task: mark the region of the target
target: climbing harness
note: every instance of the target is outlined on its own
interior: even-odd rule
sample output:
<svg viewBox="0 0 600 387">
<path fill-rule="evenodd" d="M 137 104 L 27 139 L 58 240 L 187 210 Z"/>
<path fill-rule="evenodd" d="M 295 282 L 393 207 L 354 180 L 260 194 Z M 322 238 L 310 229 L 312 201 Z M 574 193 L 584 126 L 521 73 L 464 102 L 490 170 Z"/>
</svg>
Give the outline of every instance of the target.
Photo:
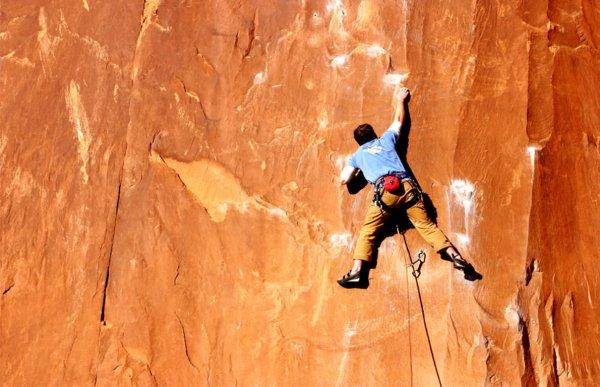
<svg viewBox="0 0 600 387">
<path fill-rule="evenodd" d="M 413 260 L 404 232 L 397 226 L 397 232 L 402 235 L 406 252 L 407 253 L 404 257 L 406 268 L 410 265 L 416 286 L 418 296 L 419 300 L 422 318 L 432 360 L 438 381 L 440 387 L 442 387 L 441 377 L 440 376 L 435 358 L 426 321 L 424 308 L 419 284 L 418 279 L 421 273 L 422 266 L 425 262 L 426 256 L 425 252 L 421 250 L 417 255 L 417 259 Z M 407 271 L 406 281 L 407 291 L 407 308 L 409 315 L 408 323 L 409 335 L 409 348 L 410 360 L 411 384 L 412 386 L 412 348 L 410 324 L 410 293 L 408 287 L 408 269 Z M 408 264 L 406 258 L 407 254 L 410 264 Z"/>
<path fill-rule="evenodd" d="M 396 194 L 401 187 L 403 182 L 407 182 L 411 188 L 404 192 L 402 196 L 405 199 L 402 206 L 405 210 L 415 205 L 420 200 L 422 193 L 416 182 L 412 179 L 408 173 L 404 172 L 396 172 L 382 176 L 375 182 L 373 201 L 381 210 L 391 214 L 396 210 L 383 202 L 382 198 L 385 191 Z"/>
</svg>

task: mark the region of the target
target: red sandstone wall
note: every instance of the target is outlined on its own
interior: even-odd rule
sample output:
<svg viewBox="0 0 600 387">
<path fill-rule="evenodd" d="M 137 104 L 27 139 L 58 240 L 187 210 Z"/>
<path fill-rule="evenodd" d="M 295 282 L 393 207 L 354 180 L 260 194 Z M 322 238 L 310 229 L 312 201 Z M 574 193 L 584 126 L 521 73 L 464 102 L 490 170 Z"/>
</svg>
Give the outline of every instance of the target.
<svg viewBox="0 0 600 387">
<path fill-rule="evenodd" d="M 434 350 L 444 385 L 592 385 L 600 382 L 598 279 L 600 96 L 600 11 L 594 1 L 265 1 L 56 1 L 0 1 L 0 316 L 0 379 L 3 385 L 187 385 L 435 385 L 436 379 L 425 337 L 413 283 L 407 281 L 400 236 L 385 240 L 368 291 L 343 290 L 334 281 L 347 269 L 354 237 L 369 199 L 367 192 L 352 198 L 335 182 L 345 157 L 355 149 L 350 133 L 358 123 L 371 122 L 380 133 L 391 123 L 394 82 L 402 81 L 413 90 L 409 163 L 437 207 L 440 225 L 485 278 L 470 284 L 426 248 L 429 257 L 420 280 Z M 407 237 L 413 251 L 427 247 L 412 230 Z"/>
</svg>

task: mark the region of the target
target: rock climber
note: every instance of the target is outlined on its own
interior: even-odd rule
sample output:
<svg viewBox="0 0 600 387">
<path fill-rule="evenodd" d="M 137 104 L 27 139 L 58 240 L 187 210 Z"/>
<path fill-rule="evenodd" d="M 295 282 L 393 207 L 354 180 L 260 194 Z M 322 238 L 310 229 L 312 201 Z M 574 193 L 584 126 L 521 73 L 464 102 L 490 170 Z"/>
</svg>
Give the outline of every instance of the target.
<svg viewBox="0 0 600 387">
<path fill-rule="evenodd" d="M 411 92 L 406 87 L 400 87 L 395 92 L 396 109 L 393 123 L 382 136 L 378 137 L 370 124 L 361 124 L 354 131 L 354 137 L 359 146 L 358 150 L 351 156 L 340 174 L 341 185 L 347 184 L 361 171 L 368 182 L 374 185 L 374 198 L 368 209 L 358 236 L 354 252 L 354 264 L 348 273 L 338 280 L 339 285 L 347 288 L 368 286 L 368 276 L 369 266 L 376 246 L 378 234 L 393 217 L 398 210 L 404 210 L 410 221 L 425 240 L 444 260 L 452 261 L 454 268 L 464 271 L 465 279 L 472 281 L 481 278 L 480 274 L 464 259 L 442 231 L 428 215 L 422 196 L 422 192 L 403 164 L 396 150 L 396 144 L 401 132 L 407 125 L 407 110 Z"/>
</svg>

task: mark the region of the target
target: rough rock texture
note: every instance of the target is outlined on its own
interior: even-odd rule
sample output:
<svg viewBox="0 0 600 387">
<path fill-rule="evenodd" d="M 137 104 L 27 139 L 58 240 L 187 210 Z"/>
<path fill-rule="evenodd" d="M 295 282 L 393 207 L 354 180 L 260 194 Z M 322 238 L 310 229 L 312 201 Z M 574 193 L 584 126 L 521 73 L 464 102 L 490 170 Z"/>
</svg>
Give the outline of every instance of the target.
<svg viewBox="0 0 600 387">
<path fill-rule="evenodd" d="M 367 191 L 351 198 L 335 181 L 346 156 L 354 150 L 351 129 L 366 120 L 380 132 L 391 123 L 394 85 L 405 82 L 414 92 L 408 162 L 437 207 L 440 225 L 485 277 L 470 284 L 430 251 L 420 282 L 433 348 L 444 385 L 592 385 L 600 383 L 599 281 L 600 177 L 600 3 L 590 0 L 468 1 L 464 0 L 198 1 L 0 0 L 0 380 L 2 385 L 410 385 L 437 384 L 413 284 L 407 273 L 401 236 L 385 239 L 368 291 L 347 291 L 334 282 L 347 269 L 354 238 L 369 200 Z M 406 235 L 413 252 L 426 247 L 413 230 Z"/>
</svg>

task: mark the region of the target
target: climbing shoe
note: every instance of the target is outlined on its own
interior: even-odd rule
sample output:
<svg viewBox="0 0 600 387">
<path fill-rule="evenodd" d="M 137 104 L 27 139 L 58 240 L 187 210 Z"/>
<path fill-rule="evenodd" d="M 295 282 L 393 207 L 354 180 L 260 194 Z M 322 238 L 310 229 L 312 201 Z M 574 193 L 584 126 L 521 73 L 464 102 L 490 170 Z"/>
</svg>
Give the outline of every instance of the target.
<svg viewBox="0 0 600 387">
<path fill-rule="evenodd" d="M 360 288 L 364 289 L 369 286 L 368 275 L 369 269 L 366 267 L 364 267 L 359 271 L 353 274 L 351 270 L 345 275 L 337 281 L 339 285 L 345 288 Z"/>
<path fill-rule="evenodd" d="M 478 273 L 472 265 L 467 263 L 467 264 L 462 270 L 464 274 L 464 278 L 467 280 L 472 282 L 478 280 L 480 280 L 484 277 L 479 273 Z"/>
<path fill-rule="evenodd" d="M 473 266 L 465 260 L 459 255 L 450 255 L 445 251 L 440 253 L 441 259 L 452 262 L 455 269 L 463 271 L 465 280 L 472 281 L 480 280 L 483 278 L 481 274 L 477 272 Z"/>
</svg>

